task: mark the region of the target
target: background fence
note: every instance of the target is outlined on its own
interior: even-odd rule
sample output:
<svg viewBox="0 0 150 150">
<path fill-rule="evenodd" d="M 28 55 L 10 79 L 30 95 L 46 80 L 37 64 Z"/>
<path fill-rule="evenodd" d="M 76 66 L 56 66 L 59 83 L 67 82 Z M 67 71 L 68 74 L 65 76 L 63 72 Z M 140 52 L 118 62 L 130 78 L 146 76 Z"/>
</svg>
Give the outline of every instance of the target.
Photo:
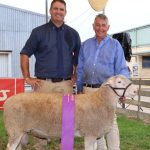
<svg viewBox="0 0 150 150">
<path fill-rule="evenodd" d="M 133 99 L 129 99 L 127 98 L 124 105 L 120 106 L 118 105 L 117 109 L 117 113 L 122 114 L 123 114 L 129 117 L 133 117 L 139 119 L 140 119 L 148 123 L 150 123 L 150 78 L 133 78 L 135 79 L 131 79 L 134 85 L 135 84 L 139 86 L 139 89 L 138 96 L 134 98 L 134 101 Z"/>
</svg>

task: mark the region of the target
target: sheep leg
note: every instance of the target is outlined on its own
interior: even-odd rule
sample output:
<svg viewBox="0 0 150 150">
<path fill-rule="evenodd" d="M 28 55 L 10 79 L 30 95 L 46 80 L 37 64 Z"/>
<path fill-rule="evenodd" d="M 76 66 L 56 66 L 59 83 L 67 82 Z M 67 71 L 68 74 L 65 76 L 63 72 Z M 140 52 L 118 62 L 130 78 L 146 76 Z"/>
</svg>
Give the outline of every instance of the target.
<svg viewBox="0 0 150 150">
<path fill-rule="evenodd" d="M 26 133 L 22 136 L 21 141 L 22 146 L 23 145 L 27 145 L 29 140 L 28 134 Z"/>
<path fill-rule="evenodd" d="M 20 144 L 18 145 L 16 150 L 21 150 L 22 149 L 22 145 Z"/>
<path fill-rule="evenodd" d="M 47 141 L 48 142 L 52 141 L 50 140 L 50 136 L 41 130 L 35 129 L 33 129 L 30 131 L 32 135 L 38 138 L 42 139 L 46 139 Z"/>
<path fill-rule="evenodd" d="M 34 146 L 36 150 L 43 150 L 44 148 L 47 144 L 47 142 L 50 142 L 50 136 L 43 131 L 38 129 L 33 129 L 29 131 L 31 132 L 30 133 L 35 137 L 34 139 L 36 144 Z"/>
<path fill-rule="evenodd" d="M 21 150 L 21 139 L 23 135 L 20 136 L 20 137 L 13 139 L 15 138 L 9 138 L 9 141 L 7 145 L 7 150 Z"/>
<path fill-rule="evenodd" d="M 85 136 L 84 139 L 85 150 L 94 150 L 94 145 L 96 141 L 96 137 L 94 136 Z"/>
</svg>

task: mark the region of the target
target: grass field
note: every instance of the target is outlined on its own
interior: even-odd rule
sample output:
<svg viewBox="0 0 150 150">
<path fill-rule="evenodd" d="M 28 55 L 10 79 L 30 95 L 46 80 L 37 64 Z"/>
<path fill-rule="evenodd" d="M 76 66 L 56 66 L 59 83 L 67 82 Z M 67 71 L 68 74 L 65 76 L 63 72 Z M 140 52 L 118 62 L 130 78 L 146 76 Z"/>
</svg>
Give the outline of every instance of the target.
<svg viewBox="0 0 150 150">
<path fill-rule="evenodd" d="M 150 150 L 150 125 L 148 124 L 146 124 L 141 121 L 134 120 L 128 119 L 127 118 L 123 116 L 119 116 L 118 118 L 118 122 L 120 133 L 121 146 L 121 150 Z M 0 110 L 0 150 L 4 150 L 6 149 L 7 139 L 7 135 L 4 126 L 2 118 L 2 113 Z M 84 150 L 83 139 L 84 138 L 75 138 L 75 146 L 74 150 Z M 51 143 L 46 149 L 53 150 L 59 150 L 59 144 L 58 139 L 54 139 Z M 31 137 L 30 142 L 25 148 L 24 146 L 24 150 L 34 150 L 34 148 L 32 148 L 33 142 L 32 137 Z"/>
</svg>

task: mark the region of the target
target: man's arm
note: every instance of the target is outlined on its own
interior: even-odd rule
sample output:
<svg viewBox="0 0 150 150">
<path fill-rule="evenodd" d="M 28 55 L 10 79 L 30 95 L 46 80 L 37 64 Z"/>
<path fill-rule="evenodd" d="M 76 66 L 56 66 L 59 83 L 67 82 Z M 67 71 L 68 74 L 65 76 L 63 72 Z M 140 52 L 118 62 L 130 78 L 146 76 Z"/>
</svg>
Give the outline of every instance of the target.
<svg viewBox="0 0 150 150">
<path fill-rule="evenodd" d="M 39 79 L 30 77 L 29 66 L 29 57 L 27 55 L 23 54 L 21 54 L 20 57 L 20 63 L 23 76 L 27 84 L 30 84 L 34 89 L 35 87 L 36 86 L 40 86 L 40 80 Z"/>
<path fill-rule="evenodd" d="M 22 74 L 25 80 L 28 78 L 30 78 L 29 65 L 29 57 L 27 55 L 23 54 L 21 54 L 20 57 L 20 62 Z"/>
<path fill-rule="evenodd" d="M 83 44 L 80 49 L 78 60 L 78 65 L 76 71 L 77 69 L 77 78 L 76 82 L 77 86 L 77 93 L 83 93 L 83 76 L 84 72 L 83 71 L 84 57 L 83 54 L 84 56 L 83 51 Z"/>
<path fill-rule="evenodd" d="M 77 78 L 77 73 L 76 75 L 77 71 L 76 72 L 78 61 L 79 53 L 81 45 L 81 40 L 79 35 L 76 31 L 75 39 L 76 43 L 73 54 L 73 68 L 72 79 L 73 83 L 75 83 Z"/>
<path fill-rule="evenodd" d="M 77 66 L 73 65 L 73 71 L 71 79 L 73 83 L 73 85 L 76 81 L 77 76 L 76 73 L 76 67 Z"/>
</svg>

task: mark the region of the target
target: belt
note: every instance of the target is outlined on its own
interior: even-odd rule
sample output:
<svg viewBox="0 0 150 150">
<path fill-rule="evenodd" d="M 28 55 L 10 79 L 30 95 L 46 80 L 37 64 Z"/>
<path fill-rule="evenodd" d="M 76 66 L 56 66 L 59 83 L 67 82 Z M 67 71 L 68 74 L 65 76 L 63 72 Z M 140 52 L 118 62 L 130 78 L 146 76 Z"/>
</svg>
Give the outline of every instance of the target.
<svg viewBox="0 0 150 150">
<path fill-rule="evenodd" d="M 69 80 L 71 80 L 71 78 L 65 78 L 67 79 L 61 78 L 49 78 L 37 77 L 37 79 L 46 80 L 51 80 L 53 82 L 59 82 Z"/>
<path fill-rule="evenodd" d="M 84 84 L 84 86 L 92 88 L 98 88 L 102 85 L 100 84 Z"/>
</svg>

